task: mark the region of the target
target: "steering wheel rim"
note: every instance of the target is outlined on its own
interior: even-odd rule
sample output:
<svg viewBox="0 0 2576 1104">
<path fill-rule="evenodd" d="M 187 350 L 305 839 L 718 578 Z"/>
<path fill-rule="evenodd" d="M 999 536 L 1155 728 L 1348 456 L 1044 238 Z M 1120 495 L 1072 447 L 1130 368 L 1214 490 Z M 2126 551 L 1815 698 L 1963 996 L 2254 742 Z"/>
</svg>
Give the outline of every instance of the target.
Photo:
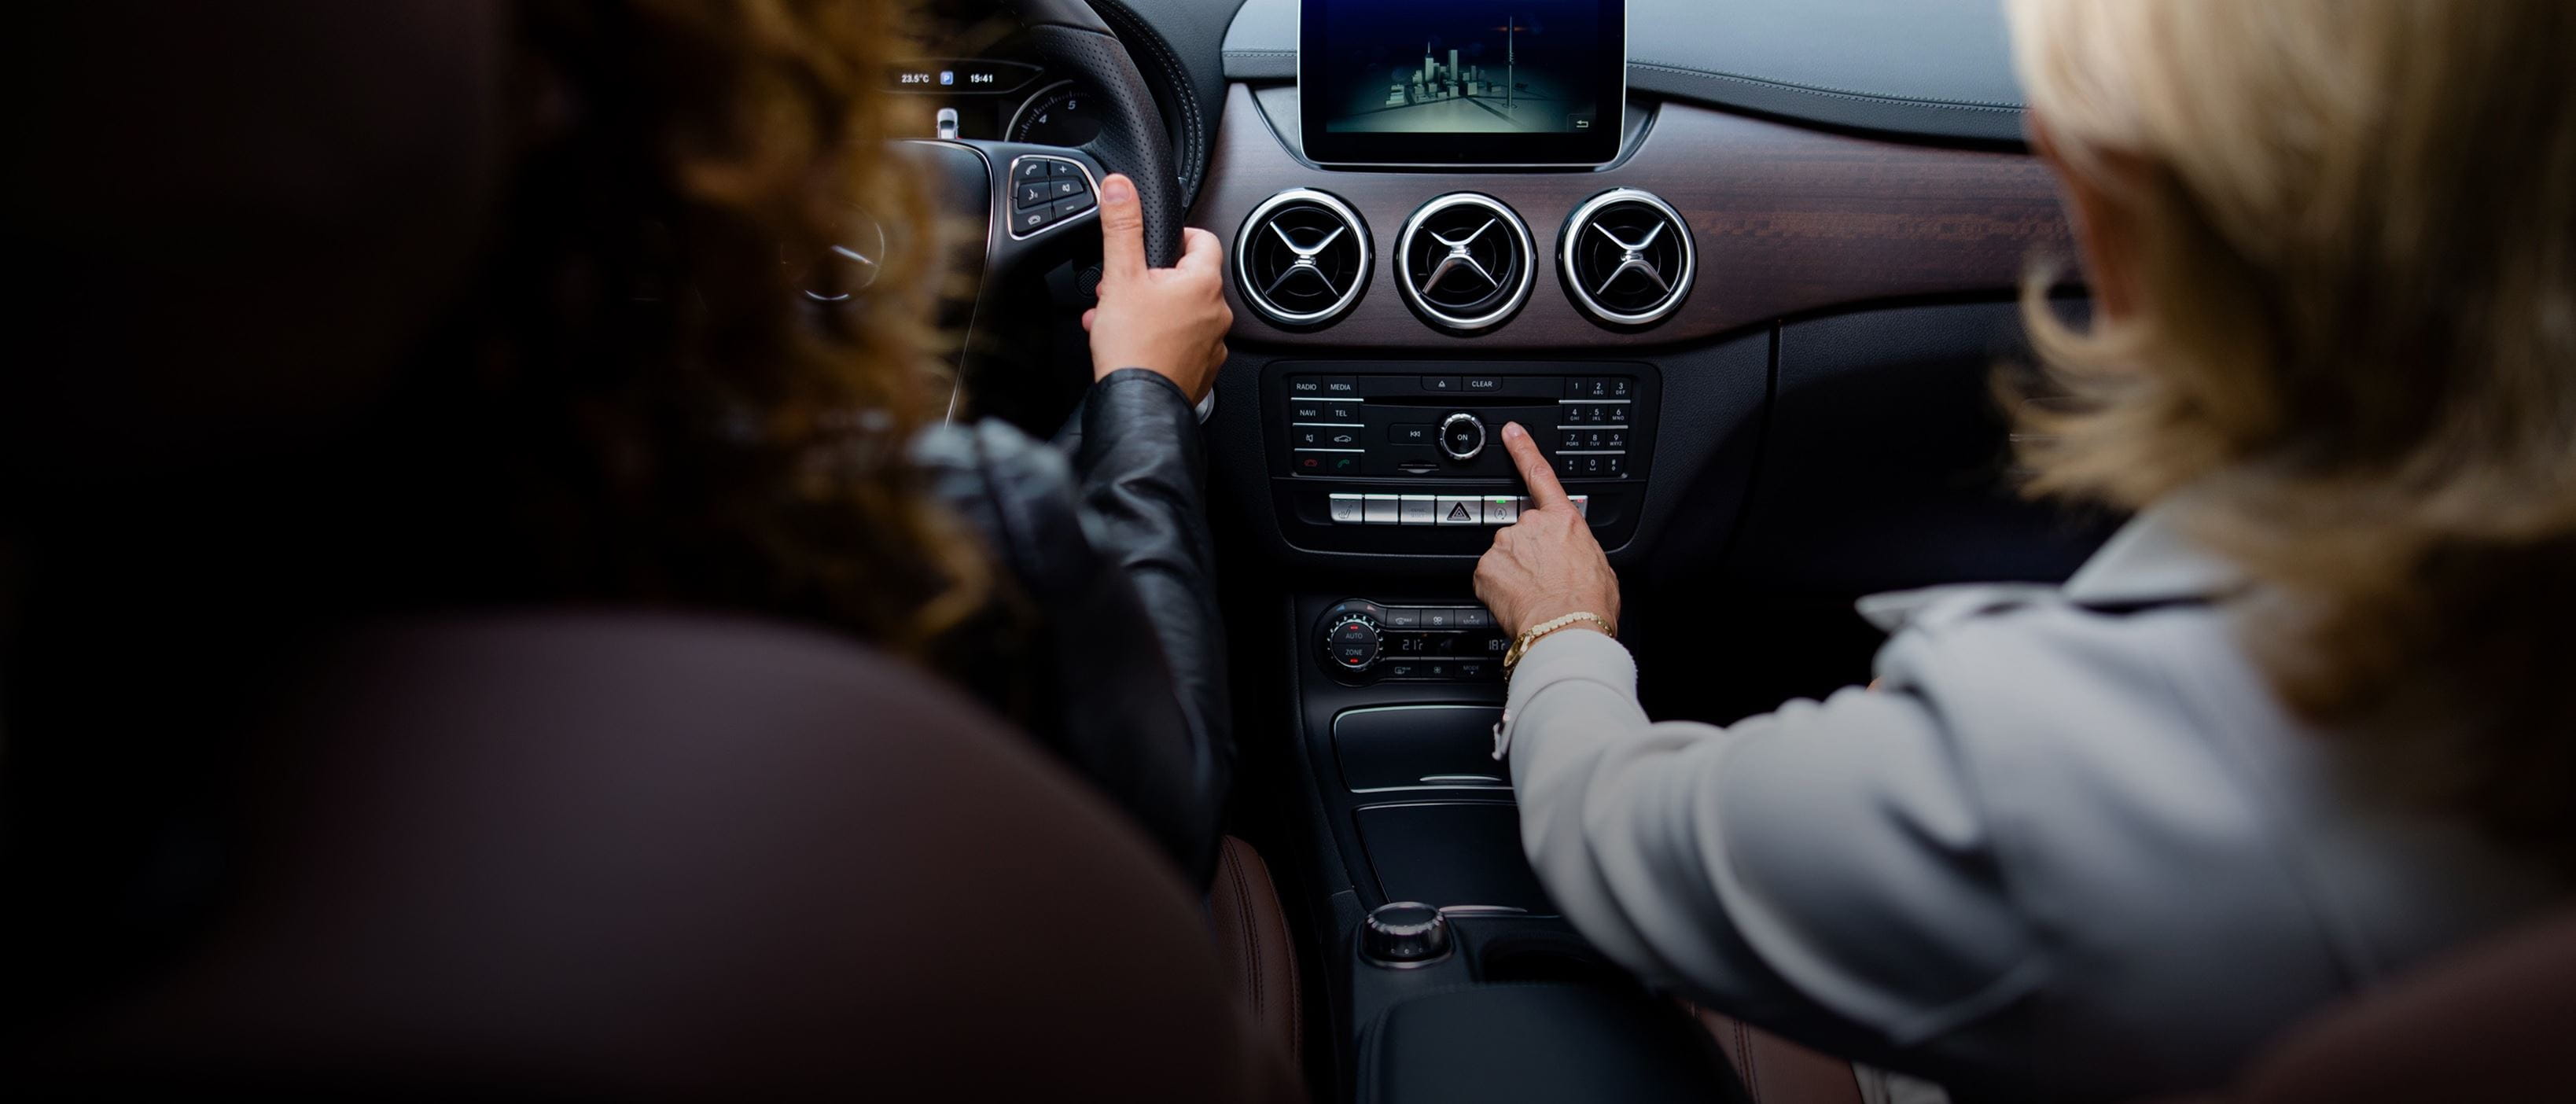
<svg viewBox="0 0 2576 1104">
<path fill-rule="evenodd" d="M 1015 0 L 1032 51 L 1048 69 L 1088 83 L 1098 95 L 1100 133 L 1077 149 L 1108 171 L 1127 175 L 1136 187 L 1143 219 L 1145 254 L 1150 265 L 1169 268 L 1180 259 L 1184 213 L 1173 145 L 1150 89 L 1125 47 L 1100 17 L 1083 0 Z"/>
</svg>

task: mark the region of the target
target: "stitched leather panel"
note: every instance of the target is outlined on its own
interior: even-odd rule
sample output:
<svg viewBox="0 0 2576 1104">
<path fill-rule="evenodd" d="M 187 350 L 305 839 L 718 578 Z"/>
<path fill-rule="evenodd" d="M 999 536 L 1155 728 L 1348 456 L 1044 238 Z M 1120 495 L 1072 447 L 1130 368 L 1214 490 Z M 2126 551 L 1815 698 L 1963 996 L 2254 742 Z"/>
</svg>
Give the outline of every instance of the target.
<svg viewBox="0 0 2576 1104">
<path fill-rule="evenodd" d="M 1721 1047 L 1753 1104 L 1862 1104 L 1862 1094 L 1850 1063 L 1803 1047 L 1729 1017 L 1685 1004 Z"/>
<path fill-rule="evenodd" d="M 1255 849 L 1239 838 L 1227 837 L 1221 845 L 1217 872 L 1209 894 L 1209 908 L 1220 957 L 1241 999 L 1252 1011 L 1256 1027 L 1283 1047 L 1292 1060 L 1302 1060 L 1302 1010 L 1297 961 L 1282 905 L 1265 864 Z"/>
</svg>

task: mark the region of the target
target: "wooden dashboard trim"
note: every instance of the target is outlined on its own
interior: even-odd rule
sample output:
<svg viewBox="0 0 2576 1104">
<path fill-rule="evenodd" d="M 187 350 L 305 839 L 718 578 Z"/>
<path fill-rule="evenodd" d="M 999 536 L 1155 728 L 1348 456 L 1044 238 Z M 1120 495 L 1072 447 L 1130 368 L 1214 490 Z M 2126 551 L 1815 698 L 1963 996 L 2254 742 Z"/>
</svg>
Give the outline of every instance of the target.
<svg viewBox="0 0 2576 1104">
<path fill-rule="evenodd" d="M 1361 213 L 1375 241 L 1374 271 L 1367 292 L 1347 316 L 1325 329 L 1300 332 L 1271 326 L 1228 285 L 1235 342 L 1302 349 L 1504 351 L 1672 345 L 1707 340 L 1751 324 L 1840 304 L 1895 297 L 2006 291 L 2014 287 L 2032 255 L 2071 253 L 2069 229 L 2045 166 L 2026 154 L 1911 145 L 1810 130 L 1684 104 L 1664 103 L 1640 145 L 1625 162 L 1601 172 L 1440 172 L 1340 171 L 1307 167 L 1281 144 L 1246 84 L 1229 89 L 1208 178 L 1188 221 L 1230 244 L 1242 220 L 1262 201 L 1285 188 L 1309 187 L 1335 194 Z M 1408 309 L 1396 288 L 1392 244 L 1412 210 L 1437 195 L 1460 190 L 1481 191 L 1510 205 L 1527 221 L 1541 253 L 1530 301 L 1514 318 L 1482 334 L 1462 337 L 1435 328 Z M 1584 199 L 1612 186 L 1658 193 L 1691 220 L 1700 264 L 1689 301 L 1659 326 L 1631 333 L 1596 324 L 1574 307 L 1561 287 L 1553 257 L 1565 217 Z"/>
</svg>

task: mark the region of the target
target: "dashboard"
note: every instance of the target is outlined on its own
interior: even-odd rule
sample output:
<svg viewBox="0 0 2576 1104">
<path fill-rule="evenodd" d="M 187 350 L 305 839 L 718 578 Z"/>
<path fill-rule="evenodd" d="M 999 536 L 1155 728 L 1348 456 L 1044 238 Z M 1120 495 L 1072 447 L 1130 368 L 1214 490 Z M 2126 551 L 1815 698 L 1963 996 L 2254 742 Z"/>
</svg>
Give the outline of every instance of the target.
<svg viewBox="0 0 2576 1104">
<path fill-rule="evenodd" d="M 887 89 L 898 94 L 898 132 L 910 137 L 947 137 L 1078 148 L 1097 139 L 1102 128 L 1092 106 L 1096 92 L 1080 80 L 1051 73 L 1038 64 L 1004 57 L 915 58 L 894 65 L 886 78 Z M 943 118 L 951 125 L 943 131 Z"/>
<path fill-rule="evenodd" d="M 1294 788 L 1272 841 L 1311 894 L 1302 911 L 1328 992 L 1321 1046 L 1349 1048 L 1380 1014 L 1432 991 L 1519 980 L 1563 981 L 1563 960 L 1497 952 L 1515 941 L 1583 950 L 1521 861 L 1510 787 L 1491 756 L 1505 639 L 1470 588 L 1473 564 L 1526 504 L 1496 436 L 1507 422 L 1528 427 L 1622 577 L 1627 639 L 1655 714 L 1722 721 L 1863 677 L 1872 639 L 1849 610 L 1858 593 L 1952 582 L 2064 578 L 2105 533 L 2018 497 L 1990 380 L 2019 337 L 2014 294 L 2030 262 L 2073 247 L 2051 176 L 2029 151 L 1992 0 L 1534 0 L 1507 13 L 1439 0 L 1084 0 L 1129 54 L 1169 134 L 1185 224 L 1225 243 L 1234 320 L 1205 440 L 1245 785 Z M 1043 146 L 1086 146 L 1125 105 L 1034 60 L 1007 31 L 948 37 L 887 75 L 910 133 Z M 1367 912 L 1408 900 L 1444 908 L 1466 934 L 1459 955 L 1415 971 L 1385 970 L 1353 954 Z M 1549 53 L 1566 26 L 1605 43 L 1613 8 L 1624 18 L 1624 60 Z M 1087 260 L 1071 255 L 1033 285 L 1078 316 Z M 1307 57 L 1309 10 L 1340 14 L 1334 58 Z M 1301 73 L 1330 71 L 1331 104 L 1307 104 Z M 1318 149 L 1307 140 L 1338 125 L 1371 141 Z M 1031 314 L 985 310 L 1025 336 Z M 1445 146 L 1422 133 L 1475 129 Z"/>
</svg>

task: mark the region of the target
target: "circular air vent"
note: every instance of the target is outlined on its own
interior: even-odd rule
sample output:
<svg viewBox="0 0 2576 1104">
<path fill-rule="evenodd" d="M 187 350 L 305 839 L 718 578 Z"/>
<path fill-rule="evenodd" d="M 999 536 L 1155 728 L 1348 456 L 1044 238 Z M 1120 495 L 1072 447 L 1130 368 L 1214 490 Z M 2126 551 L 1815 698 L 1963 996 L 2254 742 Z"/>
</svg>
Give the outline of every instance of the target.
<svg viewBox="0 0 2576 1104">
<path fill-rule="evenodd" d="M 1238 285 L 1245 300 L 1272 322 L 1287 327 L 1318 327 L 1336 320 L 1359 300 L 1371 272 L 1372 254 L 1368 230 L 1357 214 L 1339 199 L 1319 191 L 1296 189 L 1276 194 L 1256 208 L 1243 222 L 1234 249 Z"/>
<path fill-rule="evenodd" d="M 1452 193 L 1434 199 L 1415 212 L 1405 225 L 1399 245 L 1397 273 L 1405 299 L 1427 319 L 1454 330 L 1473 331 L 1489 328 L 1509 318 L 1526 300 L 1532 285 L 1534 250 L 1528 228 L 1510 208 L 1490 197 L 1474 193 Z"/>
<path fill-rule="evenodd" d="M 1625 188 L 1607 191 L 1582 204 L 1571 215 L 1561 237 L 1560 274 L 1571 298 L 1580 308 L 1602 322 L 1620 326 L 1649 326 L 1672 314 L 1688 297 L 1695 274 L 1695 249 L 1688 224 L 1669 204 L 1651 193 Z"/>
</svg>

